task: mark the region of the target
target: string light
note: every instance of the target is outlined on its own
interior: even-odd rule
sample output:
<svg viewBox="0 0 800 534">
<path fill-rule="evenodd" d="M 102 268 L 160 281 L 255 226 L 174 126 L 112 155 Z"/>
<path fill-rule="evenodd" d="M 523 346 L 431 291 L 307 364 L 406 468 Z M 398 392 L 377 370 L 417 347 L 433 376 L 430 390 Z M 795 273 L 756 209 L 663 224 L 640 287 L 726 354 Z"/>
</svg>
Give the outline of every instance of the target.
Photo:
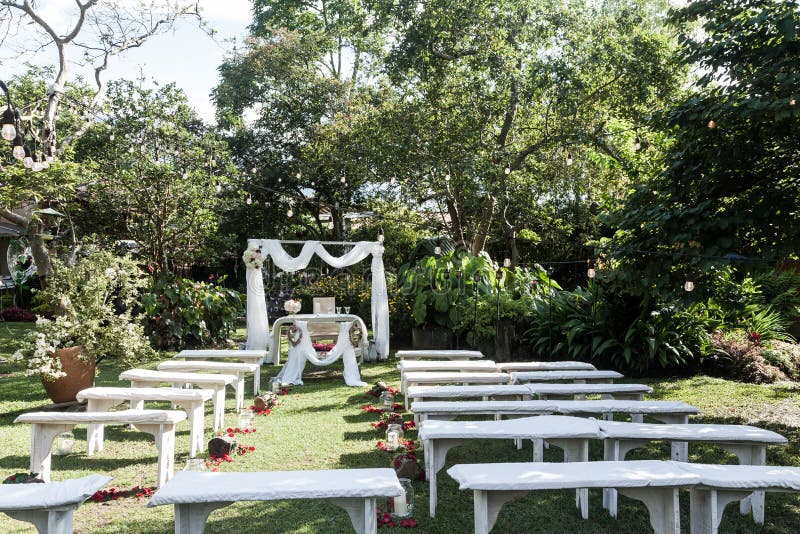
<svg viewBox="0 0 800 534">
<path fill-rule="evenodd" d="M 511 266 L 511 259 L 507 257 L 505 257 L 503 262 L 503 266 L 506 268 L 510 268 Z"/>
<path fill-rule="evenodd" d="M 571 166 L 573 163 L 573 159 L 571 153 L 568 151 L 566 155 L 566 164 L 567 166 Z"/>
<path fill-rule="evenodd" d="M 346 177 L 342 176 L 340 179 L 340 182 L 344 184 L 346 183 Z"/>
<path fill-rule="evenodd" d="M 112 142 L 115 140 L 115 136 L 112 132 L 109 136 L 109 141 Z"/>
<path fill-rule="evenodd" d="M 449 182 L 451 178 L 451 175 L 448 173 L 444 175 L 446 176 L 444 177 L 445 181 Z"/>
<path fill-rule="evenodd" d="M 25 153 L 23 141 L 22 136 L 18 135 L 14 138 L 13 145 L 12 154 L 14 158 L 21 161 L 25 157 Z"/>
<path fill-rule="evenodd" d="M 299 171 L 296 175 L 296 177 L 298 180 L 301 179 L 302 175 L 301 171 L 300 173 Z"/>
<path fill-rule="evenodd" d="M 710 119 L 707 125 L 709 129 L 714 129 L 717 127 L 717 123 L 712 119 L 711 121 Z"/>
<path fill-rule="evenodd" d="M 596 271 L 592 260 L 587 260 L 587 277 L 590 279 L 594 279 L 596 276 Z"/>
<path fill-rule="evenodd" d="M 441 245 L 439 239 L 438 238 L 435 246 L 434 249 L 434 254 L 437 256 L 441 255 L 442 251 Z"/>
<path fill-rule="evenodd" d="M 641 150 L 642 147 L 641 140 L 638 135 L 635 137 L 634 146 L 635 151 L 637 151 Z"/>
<path fill-rule="evenodd" d="M 250 194 L 248 194 L 248 196 L 246 200 L 246 204 L 251 205 L 253 202 L 253 200 Z"/>
<path fill-rule="evenodd" d="M 292 218 L 294 214 L 294 213 L 291 207 L 289 207 L 286 213 L 286 214 L 288 218 Z"/>
<path fill-rule="evenodd" d="M 221 193 L 222 189 L 222 185 L 218 182 L 215 187 L 215 189 L 217 193 Z"/>
<path fill-rule="evenodd" d="M 795 106 L 796 104 L 796 99 L 792 98 L 789 103 L 790 106 Z"/>
<path fill-rule="evenodd" d="M 510 167 L 505 167 L 504 172 L 507 176 L 508 175 L 512 172 L 511 171 Z"/>
<path fill-rule="evenodd" d="M 684 285 L 684 290 L 687 292 L 691 292 L 694 290 L 695 286 L 693 281 L 689 280 L 687 280 Z"/>
</svg>

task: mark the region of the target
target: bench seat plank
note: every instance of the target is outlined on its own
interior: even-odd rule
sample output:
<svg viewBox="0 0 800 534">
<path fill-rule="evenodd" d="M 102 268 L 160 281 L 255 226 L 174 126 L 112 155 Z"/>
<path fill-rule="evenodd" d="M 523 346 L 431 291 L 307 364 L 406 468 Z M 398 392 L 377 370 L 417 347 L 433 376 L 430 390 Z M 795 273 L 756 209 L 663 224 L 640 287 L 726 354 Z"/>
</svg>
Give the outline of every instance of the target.
<svg viewBox="0 0 800 534">
<path fill-rule="evenodd" d="M 624 375 L 615 371 L 603 370 L 567 370 L 561 371 L 554 370 L 550 371 L 527 371 L 511 372 L 511 383 L 539 382 L 552 381 L 564 381 L 568 380 L 575 381 L 611 381 L 625 377 Z"/>
<path fill-rule="evenodd" d="M 204 448 L 204 410 L 205 402 L 213 399 L 214 392 L 210 389 L 155 388 L 91 387 L 78 392 L 76 399 L 81 402 L 87 401 L 87 411 L 92 412 L 106 411 L 110 409 L 124 401 L 128 401 L 131 409 L 143 410 L 145 401 L 168 401 L 185 410 L 188 417 L 190 428 L 190 457 L 195 457 L 198 452 L 202 452 Z M 87 444 L 87 455 L 91 456 L 95 450 L 102 451 L 104 446 L 104 431 L 102 423 L 95 426 L 92 422 L 89 426 L 88 434 L 96 438 Z"/>
<path fill-rule="evenodd" d="M 240 501 L 263 501 L 297 499 L 326 499 L 346 509 L 357 533 L 371 534 L 377 531 L 376 516 L 376 498 L 404 495 L 394 470 L 386 468 L 306 471 L 241 472 L 222 473 L 204 472 L 180 472 L 167 484 L 156 492 L 148 504 L 149 507 L 173 504 L 176 508 L 175 533 L 202 534 L 207 515 L 215 509 Z"/>
<path fill-rule="evenodd" d="M 440 359 L 477 359 L 485 357 L 480 351 L 468 350 L 398 350 L 395 355 L 399 359 L 423 359 L 427 358 Z"/>
<path fill-rule="evenodd" d="M 397 368 L 403 373 L 408 372 L 431 371 L 467 371 L 490 372 L 496 372 L 498 369 L 494 361 L 487 360 L 467 361 L 452 361 L 418 360 L 414 361 L 410 360 L 402 360 L 397 364 Z"/>
<path fill-rule="evenodd" d="M 181 350 L 173 359 L 194 360 L 220 360 L 231 359 L 247 363 L 254 363 L 259 365 L 254 372 L 254 394 L 258 395 L 260 390 L 261 378 L 261 367 L 267 355 L 267 350 L 262 350 L 244 349 L 238 350 L 216 349 L 195 349 L 191 350 Z"/>
<path fill-rule="evenodd" d="M 0 510 L 15 519 L 33 524 L 39 533 L 60 534 L 72 534 L 74 511 L 86 500 L 111 481 L 111 477 L 95 474 L 86 477 L 42 484 L 26 484 L 0 485 Z"/>
<path fill-rule="evenodd" d="M 222 361 L 188 360 L 173 360 L 175 359 L 159 363 L 157 367 L 158 371 L 173 371 L 204 372 L 230 374 L 236 375 L 237 380 L 232 385 L 235 391 L 236 407 L 237 412 L 243 408 L 244 398 L 245 374 L 250 373 L 255 374 L 260 369 L 260 365 L 256 363 L 228 362 Z M 254 379 L 254 388 L 256 392 L 259 390 L 259 385 Z"/>
<path fill-rule="evenodd" d="M 15 423 L 32 423 L 31 438 L 30 471 L 38 473 L 46 483 L 50 478 L 51 456 L 52 442 L 59 433 L 69 431 L 82 424 L 93 425 L 96 429 L 98 424 L 131 424 L 141 431 L 152 435 L 155 439 L 158 454 L 157 458 L 158 486 L 162 485 L 171 478 L 174 472 L 174 444 L 175 424 L 188 418 L 185 412 L 176 410 L 123 410 L 110 412 L 33 412 L 22 414 L 16 418 Z M 88 441 L 92 442 L 97 438 L 87 433 Z"/>
<path fill-rule="evenodd" d="M 214 411 L 214 431 L 224 427 L 225 395 L 226 384 L 235 387 L 237 376 L 232 374 L 217 374 L 170 371 L 162 371 L 142 369 L 130 369 L 120 374 L 119 380 L 130 380 L 132 387 L 154 387 L 167 382 L 174 387 L 181 387 L 186 384 L 197 385 L 214 391 L 213 403 Z"/>
<path fill-rule="evenodd" d="M 496 421 L 450 421 L 428 420 L 421 423 L 419 434 L 419 439 L 424 442 L 425 473 L 429 483 L 429 512 L 431 517 L 435 516 L 437 501 L 437 474 L 445 465 L 447 452 L 452 448 L 473 439 L 528 439 L 534 443 L 533 461 L 542 462 L 542 446 L 544 440 L 564 450 L 565 461 L 588 461 L 588 440 L 601 438 L 600 428 L 596 420 L 562 416 L 542 416 Z M 581 509 L 583 517 L 588 517 L 588 494 L 586 490 L 578 490 L 576 503 Z"/>
<path fill-rule="evenodd" d="M 519 371 L 556 371 L 579 370 L 596 370 L 595 366 L 589 363 L 576 361 L 537 361 L 533 362 L 510 362 L 497 364 L 498 369 L 504 372 Z"/>
</svg>

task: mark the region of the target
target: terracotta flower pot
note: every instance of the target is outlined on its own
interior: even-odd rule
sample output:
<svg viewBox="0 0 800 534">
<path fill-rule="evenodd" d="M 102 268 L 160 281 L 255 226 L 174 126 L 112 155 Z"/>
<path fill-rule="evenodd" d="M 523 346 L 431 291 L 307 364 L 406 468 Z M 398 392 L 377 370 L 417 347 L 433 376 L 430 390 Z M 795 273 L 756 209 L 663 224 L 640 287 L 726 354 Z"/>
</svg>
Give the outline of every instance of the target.
<svg viewBox="0 0 800 534">
<path fill-rule="evenodd" d="M 91 359 L 87 361 L 79 357 L 83 352 L 82 346 L 59 349 L 54 355 L 61 360 L 63 372 L 67 375 L 53 381 L 42 378 L 43 385 L 50 399 L 56 404 L 75 401 L 77 393 L 82 390 L 93 386 L 95 377 L 95 361 Z"/>
</svg>

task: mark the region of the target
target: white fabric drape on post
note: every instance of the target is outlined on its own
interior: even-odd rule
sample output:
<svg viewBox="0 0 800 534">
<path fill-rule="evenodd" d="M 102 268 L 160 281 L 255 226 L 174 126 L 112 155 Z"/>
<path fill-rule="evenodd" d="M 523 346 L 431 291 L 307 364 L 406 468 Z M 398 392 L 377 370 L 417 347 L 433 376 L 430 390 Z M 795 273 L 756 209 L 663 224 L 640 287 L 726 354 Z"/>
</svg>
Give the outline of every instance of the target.
<svg viewBox="0 0 800 534">
<path fill-rule="evenodd" d="M 352 249 L 340 257 L 332 256 L 319 241 L 306 241 L 298 257 L 291 257 L 283 248 L 279 240 L 269 239 L 249 239 L 247 248 L 260 247 L 263 259 L 271 258 L 278 268 L 287 272 L 293 272 L 306 268 L 315 254 L 333 268 L 344 268 L 360 262 L 372 254 L 371 272 L 372 276 L 371 303 L 371 313 L 373 336 L 378 354 L 384 359 L 389 355 L 389 318 L 388 295 L 382 256 L 385 248 L 378 242 L 357 242 L 352 244 Z M 269 329 L 265 293 L 261 269 L 247 269 L 247 349 L 266 349 L 269 337 Z"/>
<path fill-rule="evenodd" d="M 361 379 L 354 348 L 351 343 L 349 332 L 354 322 L 340 322 L 340 329 L 336 344 L 323 360 L 318 359 L 309 334 L 306 321 L 297 321 L 296 325 L 301 333 L 301 338 L 297 346 L 290 345 L 286 363 L 277 376 L 282 384 L 303 385 L 302 374 L 307 360 L 318 366 L 326 366 L 331 364 L 341 357 L 344 365 L 344 375 L 345 383 L 349 386 L 357 386 L 362 387 L 367 385 Z"/>
</svg>

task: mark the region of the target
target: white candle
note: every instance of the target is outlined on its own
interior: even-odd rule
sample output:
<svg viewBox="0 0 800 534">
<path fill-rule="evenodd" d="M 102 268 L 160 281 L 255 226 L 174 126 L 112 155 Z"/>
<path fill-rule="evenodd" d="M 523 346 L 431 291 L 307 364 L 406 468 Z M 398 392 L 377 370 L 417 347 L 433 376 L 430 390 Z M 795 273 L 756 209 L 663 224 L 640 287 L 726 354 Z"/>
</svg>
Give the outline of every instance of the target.
<svg viewBox="0 0 800 534">
<path fill-rule="evenodd" d="M 396 450 L 399 444 L 399 433 L 393 430 L 387 433 L 387 448 L 391 451 Z"/>
<path fill-rule="evenodd" d="M 408 510 L 405 493 L 404 494 L 396 497 L 394 497 L 394 511 L 395 515 L 402 517 L 408 515 Z"/>
</svg>

